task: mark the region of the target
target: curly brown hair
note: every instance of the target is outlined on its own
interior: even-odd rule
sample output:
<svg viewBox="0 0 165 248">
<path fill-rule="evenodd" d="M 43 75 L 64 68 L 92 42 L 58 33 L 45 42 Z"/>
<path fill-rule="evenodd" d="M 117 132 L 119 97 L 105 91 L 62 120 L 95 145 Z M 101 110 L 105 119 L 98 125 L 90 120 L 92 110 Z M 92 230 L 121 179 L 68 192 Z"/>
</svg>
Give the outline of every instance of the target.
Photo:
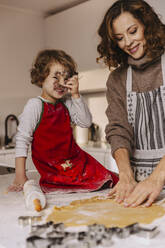
<svg viewBox="0 0 165 248">
<path fill-rule="evenodd" d="M 118 17 L 122 12 L 128 12 L 132 14 L 134 18 L 135 18 L 139 21 L 144 25 L 144 35 L 146 42 L 146 47 L 147 55 L 152 58 L 158 55 L 164 51 L 165 45 L 165 25 L 161 21 L 159 17 L 152 8 L 149 4 L 142 0 L 118 0 L 108 9 L 98 30 L 98 34 L 101 38 L 101 43 L 97 46 L 97 50 L 100 56 L 96 59 L 99 63 L 102 59 L 105 64 L 109 66 L 109 68 L 116 67 L 123 64 L 127 63 L 128 54 L 127 54 L 122 50 L 118 47 L 117 43 L 113 36 L 112 26 L 114 19 Z"/>
<path fill-rule="evenodd" d="M 40 87 L 42 87 L 42 84 L 49 74 L 50 72 L 50 67 L 52 64 L 53 63 L 58 63 L 64 66 L 64 67 L 68 73 L 69 76 L 67 77 L 70 77 L 77 73 L 77 66 L 75 62 L 72 57 L 63 51 L 61 50 L 47 49 L 39 52 L 35 60 L 30 72 L 31 72 L 31 83 L 36 85 Z"/>
</svg>

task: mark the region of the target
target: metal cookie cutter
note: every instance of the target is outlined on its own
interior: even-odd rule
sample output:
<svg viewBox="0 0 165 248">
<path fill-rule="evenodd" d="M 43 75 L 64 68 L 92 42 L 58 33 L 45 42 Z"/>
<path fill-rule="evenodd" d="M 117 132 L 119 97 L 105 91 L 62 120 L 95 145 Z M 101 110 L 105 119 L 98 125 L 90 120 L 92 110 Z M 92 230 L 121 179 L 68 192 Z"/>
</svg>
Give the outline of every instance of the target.
<svg viewBox="0 0 165 248">
<path fill-rule="evenodd" d="M 155 226 L 151 228 L 147 228 L 141 227 L 139 226 L 138 232 L 136 234 L 137 236 L 150 239 L 155 237 L 155 236 L 159 234 L 160 231 L 159 231 L 157 226 Z"/>
<path fill-rule="evenodd" d="M 18 221 L 19 225 L 24 226 L 29 225 L 33 225 L 31 224 L 35 223 L 39 221 L 41 221 L 42 216 L 20 216 L 19 218 L 18 216 Z"/>
</svg>

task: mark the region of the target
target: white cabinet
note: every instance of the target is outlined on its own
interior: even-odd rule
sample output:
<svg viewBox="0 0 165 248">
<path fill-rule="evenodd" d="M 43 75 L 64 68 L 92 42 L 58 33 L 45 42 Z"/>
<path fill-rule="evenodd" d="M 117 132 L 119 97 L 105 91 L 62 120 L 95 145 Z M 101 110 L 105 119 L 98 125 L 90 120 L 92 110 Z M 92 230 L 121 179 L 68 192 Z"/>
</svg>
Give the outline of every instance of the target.
<svg viewBox="0 0 165 248">
<path fill-rule="evenodd" d="M 106 168 L 110 170 L 118 173 L 118 171 L 115 160 L 113 159 L 111 154 L 109 146 L 108 148 L 92 147 L 83 146 L 81 148 L 92 156 Z M 27 160 L 27 164 L 26 168 L 29 170 L 33 170 L 36 169 L 32 161 L 30 153 L 29 152 Z"/>
<path fill-rule="evenodd" d="M 88 153 L 93 157 L 97 159 L 97 161 L 101 163 L 103 165 L 105 165 L 105 156 L 106 154 L 102 149 L 98 148 L 88 148 L 82 147 L 82 149 Z"/>
<path fill-rule="evenodd" d="M 93 0 L 91 1 L 87 1 L 72 8 L 68 9 L 64 11 L 51 16 L 45 19 L 45 44 L 47 48 L 61 49 L 64 50 L 72 56 L 78 65 L 79 71 L 83 71 L 92 70 L 100 67 L 96 62 L 96 58 L 98 57 L 97 46 L 99 42 L 99 38 L 97 32 L 105 13 L 110 6 L 115 0 Z"/>
<path fill-rule="evenodd" d="M 4 149 L 0 150 L 0 166 L 15 168 L 15 149 L 6 149 L 2 150 Z M 28 170 L 35 169 L 34 165 L 32 161 L 30 152 L 29 151 L 26 163 L 26 170 Z"/>
<path fill-rule="evenodd" d="M 15 150 L 13 149 L 9 149 L 11 150 L 0 150 L 0 166 L 3 166 L 10 167 L 14 168 L 15 164 Z"/>
<path fill-rule="evenodd" d="M 102 148 L 82 146 L 81 148 L 92 156 L 97 160 L 104 166 L 108 169 L 115 172 L 118 172 L 118 170 L 115 162 L 111 155 L 109 146 L 108 148 Z M 12 149 L 8 150 L 0 150 L 0 166 L 9 167 L 15 168 L 15 149 Z M 26 163 L 26 170 L 34 170 L 36 169 L 31 158 L 31 152 L 29 151 Z"/>
<path fill-rule="evenodd" d="M 105 161 L 104 166 L 108 169 L 109 169 L 114 172 L 118 173 L 118 169 L 116 163 L 111 154 L 110 151 L 106 151 L 105 157 Z"/>
<path fill-rule="evenodd" d="M 111 154 L 109 146 L 108 148 L 92 147 L 81 147 L 81 148 L 92 156 L 106 168 L 117 173 L 118 173 L 118 169 L 116 163 Z"/>
</svg>

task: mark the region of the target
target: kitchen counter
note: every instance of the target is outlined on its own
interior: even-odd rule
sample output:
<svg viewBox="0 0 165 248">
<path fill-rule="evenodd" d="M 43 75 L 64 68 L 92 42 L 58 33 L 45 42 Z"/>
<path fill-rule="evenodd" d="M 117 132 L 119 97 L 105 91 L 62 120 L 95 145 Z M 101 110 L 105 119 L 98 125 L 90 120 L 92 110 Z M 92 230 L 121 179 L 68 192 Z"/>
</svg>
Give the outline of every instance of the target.
<svg viewBox="0 0 165 248">
<path fill-rule="evenodd" d="M 30 226 L 23 227 L 19 225 L 18 220 L 18 216 L 29 216 L 40 215 L 40 214 L 32 212 L 26 209 L 22 192 L 15 193 L 5 193 L 7 187 L 12 181 L 14 177 L 14 174 L 9 174 L 5 175 L 1 175 L 0 178 L 0 240 L 0 248 L 25 248 L 25 241 L 29 234 L 30 230 Z M 132 235 L 124 239 L 114 238 L 114 244 L 109 247 L 116 248 L 120 247 L 125 248 L 137 248 L 141 247 L 150 248 L 156 248 L 154 247 L 164 248 L 165 240 L 165 216 L 160 219 L 156 220 L 152 225 L 152 226 L 157 225 L 159 228 L 160 233 L 156 237 L 152 239 L 143 238 Z M 47 215 L 51 212 L 54 205 L 60 206 L 65 205 L 74 200 L 88 198 L 92 197 L 96 195 L 106 195 L 109 190 L 104 190 L 104 191 L 88 193 L 60 194 L 55 195 L 47 196 L 47 205 L 46 209 L 41 212 L 42 218 L 43 223 Z M 26 174 L 28 174 L 29 179 L 34 179 L 38 180 L 40 175 L 35 171 L 30 171 Z M 161 196 L 163 197 L 165 196 L 162 192 Z"/>
</svg>

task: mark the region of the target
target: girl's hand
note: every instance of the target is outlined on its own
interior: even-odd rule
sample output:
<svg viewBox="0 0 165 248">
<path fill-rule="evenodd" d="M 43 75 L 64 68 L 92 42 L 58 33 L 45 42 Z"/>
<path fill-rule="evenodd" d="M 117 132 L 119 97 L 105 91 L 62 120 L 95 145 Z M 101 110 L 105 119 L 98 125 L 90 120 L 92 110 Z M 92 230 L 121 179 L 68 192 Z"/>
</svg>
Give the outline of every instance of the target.
<svg viewBox="0 0 165 248">
<path fill-rule="evenodd" d="M 147 207 L 151 206 L 154 201 L 159 195 L 164 185 L 164 183 L 160 181 L 160 178 L 157 178 L 155 181 L 152 177 L 148 177 L 148 178 L 141 182 L 139 182 L 133 191 L 129 196 L 124 202 L 124 206 L 129 207 L 136 207 L 144 203 L 144 206 Z M 143 202 L 146 201 L 145 203 Z"/>
<path fill-rule="evenodd" d="M 136 187 L 137 183 L 134 179 L 133 177 L 130 177 L 125 174 L 121 175 L 120 173 L 119 177 L 119 181 L 118 182 L 112 190 L 110 191 L 109 196 L 112 197 L 110 196 L 115 196 L 115 198 L 116 202 L 121 203 L 131 194 L 135 187 Z"/>
<path fill-rule="evenodd" d="M 65 85 L 65 87 L 67 87 L 73 98 L 78 98 L 80 97 L 79 92 L 79 84 L 78 77 L 79 76 L 75 75 L 70 78 L 68 80 Z"/>
<path fill-rule="evenodd" d="M 28 179 L 29 178 L 25 177 L 18 180 L 16 177 L 13 182 L 7 189 L 8 192 L 18 192 L 23 190 L 23 187 L 25 183 Z"/>
</svg>

